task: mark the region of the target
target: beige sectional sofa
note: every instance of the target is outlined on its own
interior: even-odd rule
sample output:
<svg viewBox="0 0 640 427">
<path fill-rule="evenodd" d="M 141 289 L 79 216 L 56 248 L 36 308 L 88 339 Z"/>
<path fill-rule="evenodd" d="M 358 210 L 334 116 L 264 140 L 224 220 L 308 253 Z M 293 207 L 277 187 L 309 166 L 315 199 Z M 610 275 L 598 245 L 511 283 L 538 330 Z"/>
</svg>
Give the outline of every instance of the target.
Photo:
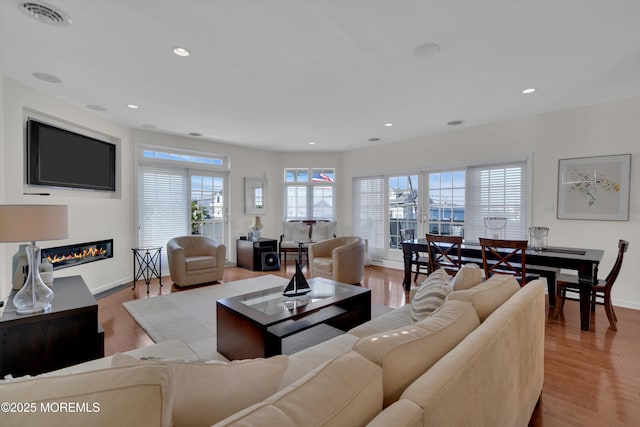
<svg viewBox="0 0 640 427">
<path fill-rule="evenodd" d="M 0 414 L 0 425 L 133 425 L 140 427 L 149 425 L 284 426 L 526 426 L 540 396 L 543 380 L 544 322 L 545 316 L 544 279 L 532 281 L 521 289 L 513 277 L 497 275 L 471 289 L 451 292 L 442 306 L 426 319 L 416 323 L 411 322 L 409 304 L 353 329 L 349 332 L 289 356 L 230 362 L 183 362 L 198 358 L 186 345 L 176 341 L 161 343 L 121 355 L 101 359 L 34 378 L 0 382 L 0 401 L 22 402 L 23 407 Z M 145 354 L 164 358 L 144 359 Z"/>
</svg>

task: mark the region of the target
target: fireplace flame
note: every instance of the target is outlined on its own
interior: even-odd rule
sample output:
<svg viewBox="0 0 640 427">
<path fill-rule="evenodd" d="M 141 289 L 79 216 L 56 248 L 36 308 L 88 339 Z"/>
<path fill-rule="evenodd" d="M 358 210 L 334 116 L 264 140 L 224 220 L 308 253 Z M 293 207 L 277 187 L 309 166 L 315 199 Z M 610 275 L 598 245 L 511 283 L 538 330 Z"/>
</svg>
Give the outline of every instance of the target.
<svg viewBox="0 0 640 427">
<path fill-rule="evenodd" d="M 84 249 L 80 252 L 71 253 L 66 255 L 59 255 L 47 256 L 48 261 L 52 264 L 58 263 L 63 261 L 74 260 L 82 259 L 88 257 L 103 256 L 107 254 L 107 250 L 103 248 L 99 248 L 94 246 L 87 249 Z"/>
</svg>

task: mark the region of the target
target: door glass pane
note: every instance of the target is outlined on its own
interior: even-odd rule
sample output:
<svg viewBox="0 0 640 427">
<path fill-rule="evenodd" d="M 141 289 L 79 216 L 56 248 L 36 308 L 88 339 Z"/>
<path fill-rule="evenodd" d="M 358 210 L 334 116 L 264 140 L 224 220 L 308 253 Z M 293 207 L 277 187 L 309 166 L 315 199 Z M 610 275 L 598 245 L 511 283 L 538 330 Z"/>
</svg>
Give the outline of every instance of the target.
<svg viewBox="0 0 640 427">
<path fill-rule="evenodd" d="M 392 249 L 400 249 L 402 240 L 402 230 L 413 229 L 415 234 L 417 230 L 417 213 L 418 175 L 399 176 L 389 177 L 388 181 L 389 225 L 389 247 Z"/>
<path fill-rule="evenodd" d="M 192 175 L 190 180 L 191 186 L 191 233 L 204 235 L 225 243 L 224 224 L 225 207 L 224 192 L 224 177 L 209 175 L 197 174 L 199 175 Z"/>
<path fill-rule="evenodd" d="M 429 186 L 429 221 L 428 232 L 431 234 L 450 235 L 464 235 L 465 187 L 465 171 L 447 171 L 445 172 L 430 173 L 428 178 Z"/>
</svg>

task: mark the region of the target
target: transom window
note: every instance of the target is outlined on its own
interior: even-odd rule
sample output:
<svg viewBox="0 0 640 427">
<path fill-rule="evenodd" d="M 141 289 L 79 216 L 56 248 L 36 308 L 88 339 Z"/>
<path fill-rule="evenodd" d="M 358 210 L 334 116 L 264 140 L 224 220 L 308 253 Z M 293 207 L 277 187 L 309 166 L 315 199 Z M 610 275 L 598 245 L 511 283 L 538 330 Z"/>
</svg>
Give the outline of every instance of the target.
<svg viewBox="0 0 640 427">
<path fill-rule="evenodd" d="M 147 159 L 152 159 L 182 162 L 214 166 L 225 166 L 225 159 L 198 154 L 189 154 L 167 151 L 163 151 L 144 149 L 142 153 L 143 157 Z"/>
<path fill-rule="evenodd" d="M 335 169 L 331 168 L 293 168 L 284 170 L 285 198 L 285 220 L 323 219 L 332 220 L 335 218 Z"/>
</svg>

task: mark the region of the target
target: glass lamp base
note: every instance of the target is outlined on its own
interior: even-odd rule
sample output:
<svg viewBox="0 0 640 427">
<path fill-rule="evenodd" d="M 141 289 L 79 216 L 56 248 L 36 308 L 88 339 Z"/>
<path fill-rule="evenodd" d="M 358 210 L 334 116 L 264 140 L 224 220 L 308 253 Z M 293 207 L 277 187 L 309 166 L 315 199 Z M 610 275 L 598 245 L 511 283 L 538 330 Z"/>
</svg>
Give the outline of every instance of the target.
<svg viewBox="0 0 640 427">
<path fill-rule="evenodd" d="M 52 304 L 48 303 L 47 304 L 42 306 L 30 308 L 27 307 L 19 309 L 16 310 L 17 314 L 33 314 L 46 313 L 50 311 L 51 309 L 51 305 Z"/>
<path fill-rule="evenodd" d="M 40 248 L 32 245 L 25 247 L 27 255 L 29 269 L 27 278 L 22 288 L 14 295 L 13 303 L 18 314 L 34 314 L 45 313 L 51 310 L 51 302 L 54 297 L 54 293 L 42 280 L 39 273 L 37 260 L 40 260 Z"/>
</svg>

